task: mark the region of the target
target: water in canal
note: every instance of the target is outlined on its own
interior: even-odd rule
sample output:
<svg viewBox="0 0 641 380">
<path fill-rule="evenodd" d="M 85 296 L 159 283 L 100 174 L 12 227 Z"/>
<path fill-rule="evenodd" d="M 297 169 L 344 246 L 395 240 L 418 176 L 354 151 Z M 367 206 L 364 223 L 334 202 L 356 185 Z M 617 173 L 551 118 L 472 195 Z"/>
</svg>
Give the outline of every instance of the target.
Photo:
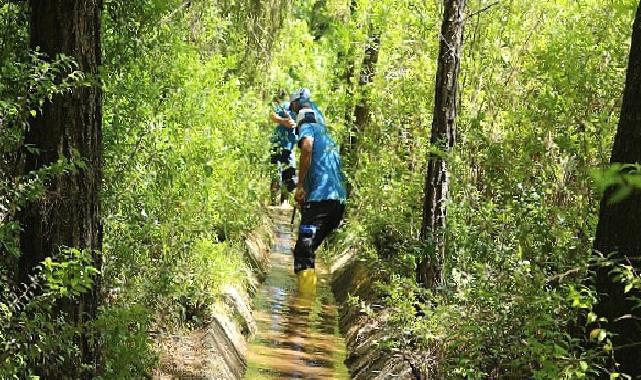
<svg viewBox="0 0 641 380">
<path fill-rule="evenodd" d="M 274 379 L 349 379 L 348 373 L 343 363 L 345 356 L 345 344 L 338 331 L 336 306 L 330 290 L 328 274 L 321 268 L 316 269 L 318 278 L 315 293 L 306 288 L 304 292 L 299 291 L 296 278 L 293 272 L 293 261 L 292 252 L 295 236 L 295 225 L 290 224 L 292 208 L 274 208 L 270 210 L 274 224 L 275 241 L 271 253 L 271 268 L 265 283 L 261 287 L 255 298 L 255 314 L 258 325 L 258 332 L 249 349 L 249 365 L 245 379 L 251 380 Z"/>
</svg>

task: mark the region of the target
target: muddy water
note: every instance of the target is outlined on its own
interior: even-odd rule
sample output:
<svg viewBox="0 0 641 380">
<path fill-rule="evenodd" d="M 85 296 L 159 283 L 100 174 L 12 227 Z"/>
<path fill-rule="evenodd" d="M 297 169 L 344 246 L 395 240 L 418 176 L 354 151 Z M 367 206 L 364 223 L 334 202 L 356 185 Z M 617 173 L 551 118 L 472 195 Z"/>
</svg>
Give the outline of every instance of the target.
<svg viewBox="0 0 641 380">
<path fill-rule="evenodd" d="M 345 357 L 344 342 L 338 333 L 337 320 L 337 310 L 329 286 L 328 274 L 318 267 L 318 280 L 315 294 L 302 294 L 298 292 L 296 278 L 293 273 L 292 251 L 295 237 L 290 221 L 292 209 L 271 209 L 274 222 L 275 241 L 271 254 L 271 269 L 266 281 L 257 294 L 255 301 L 256 318 L 258 323 L 258 332 L 249 349 L 249 366 L 245 378 L 251 380 L 274 379 L 348 379 L 347 370 L 343 363 Z"/>
</svg>

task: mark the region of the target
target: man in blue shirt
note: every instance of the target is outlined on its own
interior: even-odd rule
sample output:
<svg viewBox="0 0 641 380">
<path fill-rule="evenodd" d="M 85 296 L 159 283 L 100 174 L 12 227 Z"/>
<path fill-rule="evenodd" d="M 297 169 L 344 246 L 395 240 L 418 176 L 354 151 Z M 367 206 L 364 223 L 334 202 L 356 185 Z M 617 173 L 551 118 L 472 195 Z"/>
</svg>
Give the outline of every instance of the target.
<svg viewBox="0 0 641 380">
<path fill-rule="evenodd" d="M 274 109 L 271 115 L 271 120 L 277 124 L 272 134 L 271 141 L 272 145 L 271 158 L 271 163 L 275 165 L 276 169 L 275 173 L 271 186 L 272 204 L 275 205 L 278 192 L 281 194 L 280 204 L 285 203 L 290 192 L 293 191 L 296 185 L 296 175 L 294 149 L 297 139 L 295 132 L 294 114 L 289 109 L 289 102 L 282 102 L 285 94 L 282 90 L 278 95 L 274 97 Z"/>
<path fill-rule="evenodd" d="M 301 151 L 299 162 L 299 179 L 294 197 L 301 208 L 301 220 L 298 237 L 294 251 L 294 270 L 299 276 L 314 272 L 315 264 L 315 252 L 325 238 L 335 229 L 339 226 L 344 214 L 346 197 L 345 180 L 342 170 L 338 147 L 329 134 L 325 125 L 323 116 L 315 105 L 311 102 L 309 89 L 301 89 L 292 94 L 290 106 L 291 110 L 297 114 L 297 124 L 299 131 L 299 140 L 298 145 Z"/>
</svg>

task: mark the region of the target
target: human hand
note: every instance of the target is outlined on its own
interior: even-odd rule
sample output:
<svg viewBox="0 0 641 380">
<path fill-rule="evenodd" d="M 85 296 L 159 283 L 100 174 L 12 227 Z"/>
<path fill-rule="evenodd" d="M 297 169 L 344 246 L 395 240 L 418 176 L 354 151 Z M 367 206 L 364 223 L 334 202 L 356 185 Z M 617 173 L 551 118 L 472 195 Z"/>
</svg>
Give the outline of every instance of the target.
<svg viewBox="0 0 641 380">
<path fill-rule="evenodd" d="M 295 195 L 295 200 L 302 209 L 303 204 L 304 205 L 306 194 L 305 190 L 301 187 L 300 186 L 296 188 Z"/>
<path fill-rule="evenodd" d="M 285 125 L 290 128 L 294 128 L 296 125 L 295 121 L 291 118 L 287 118 L 285 122 Z"/>
</svg>

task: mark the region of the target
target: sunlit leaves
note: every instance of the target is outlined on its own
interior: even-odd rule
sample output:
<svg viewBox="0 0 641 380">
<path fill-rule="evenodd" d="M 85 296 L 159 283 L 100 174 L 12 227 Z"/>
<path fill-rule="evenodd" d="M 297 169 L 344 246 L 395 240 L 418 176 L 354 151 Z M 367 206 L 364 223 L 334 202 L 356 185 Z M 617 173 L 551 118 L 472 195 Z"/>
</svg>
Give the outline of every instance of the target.
<svg viewBox="0 0 641 380">
<path fill-rule="evenodd" d="M 607 199 L 609 204 L 617 203 L 628 197 L 632 192 L 641 190 L 641 166 L 637 164 L 618 164 L 616 163 L 609 166 L 607 169 L 598 171 L 594 170 L 592 174 L 600 191 L 603 192 L 609 191 Z"/>
<path fill-rule="evenodd" d="M 268 191 L 266 174 L 268 137 L 272 127 L 267 124 L 268 107 L 262 102 L 260 90 L 249 85 L 244 69 L 236 66 L 246 64 L 243 54 L 247 48 L 244 34 L 246 8 L 237 9 L 241 1 L 227 3 L 228 9 L 214 1 L 199 3 L 148 1 L 129 9 L 126 2 L 110 1 L 107 5 L 108 22 L 104 40 L 108 65 L 105 71 L 105 178 L 104 201 L 107 227 L 105 236 L 106 286 L 120 289 L 118 305 L 141 303 L 158 314 L 153 316 L 168 324 L 181 323 L 197 308 L 200 314 L 210 309 L 224 283 L 241 283 L 239 243 L 261 218 L 260 206 Z M 126 33 L 116 33 L 121 23 L 129 28 Z"/>
<path fill-rule="evenodd" d="M 76 297 L 85 292 L 91 289 L 95 278 L 99 273 L 98 269 L 92 266 L 93 260 L 91 252 L 71 248 L 62 250 L 61 251 L 60 257 L 53 259 L 49 256 L 42 262 L 43 268 L 43 275 L 45 279 L 45 288 L 64 297 Z"/>
</svg>

